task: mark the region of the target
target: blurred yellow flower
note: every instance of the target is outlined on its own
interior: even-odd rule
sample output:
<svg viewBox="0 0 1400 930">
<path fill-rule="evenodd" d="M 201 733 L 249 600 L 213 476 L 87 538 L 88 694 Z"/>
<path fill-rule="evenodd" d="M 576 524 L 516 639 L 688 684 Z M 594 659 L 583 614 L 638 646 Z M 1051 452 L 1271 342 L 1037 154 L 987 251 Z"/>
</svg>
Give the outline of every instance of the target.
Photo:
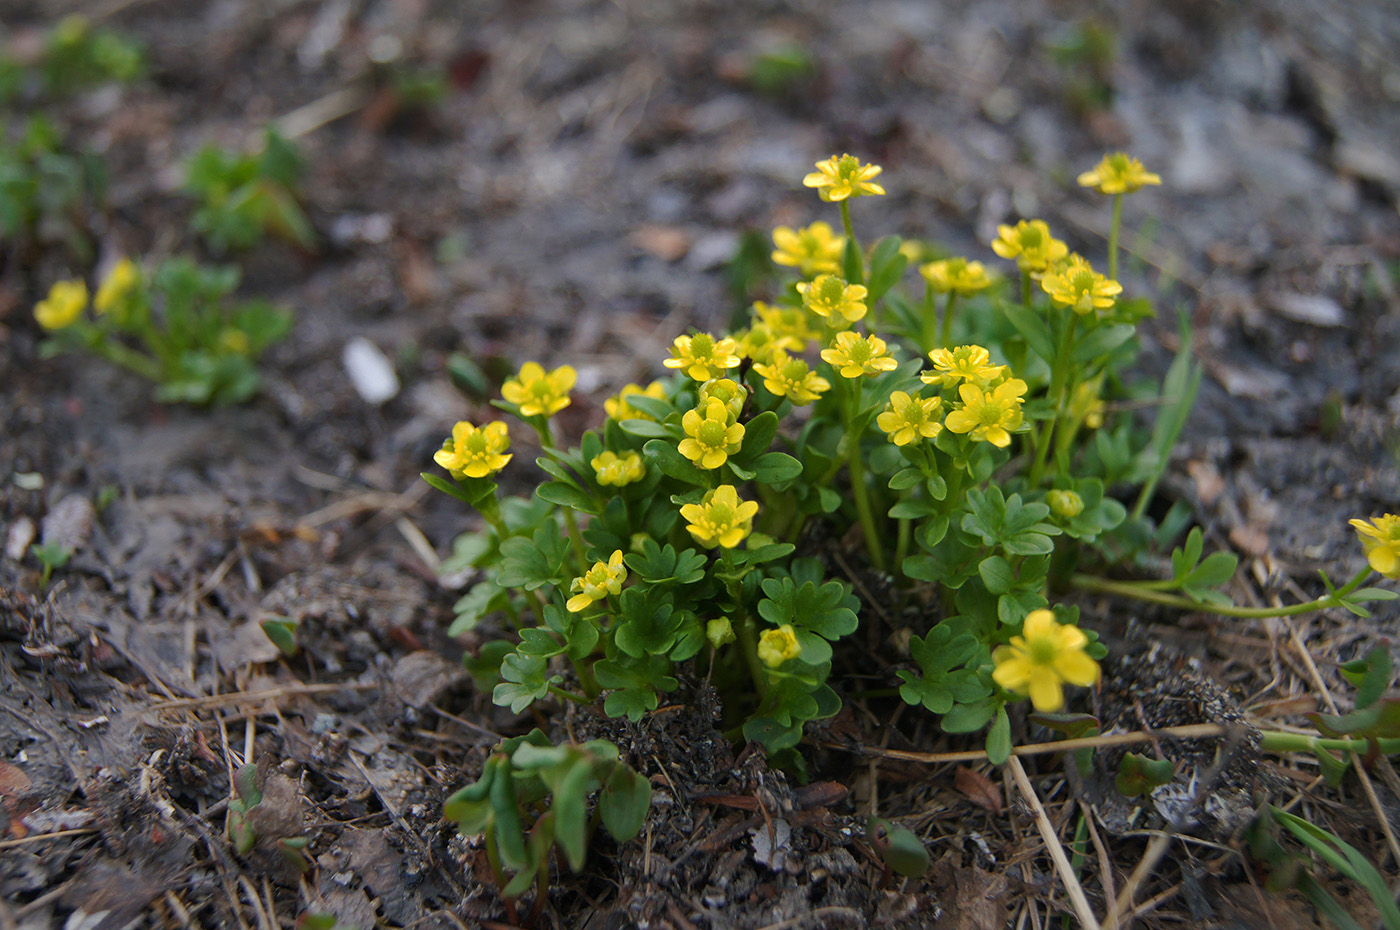
<svg viewBox="0 0 1400 930">
<path fill-rule="evenodd" d="M 990 287 L 992 283 L 983 263 L 959 257 L 954 257 L 924 264 L 919 267 L 919 272 L 935 293 L 946 293 L 953 291 L 962 296 L 973 294 Z"/>
<path fill-rule="evenodd" d="M 118 305 L 140 285 L 140 272 L 136 264 L 129 259 L 123 257 L 112 268 L 99 286 L 93 301 L 94 310 L 99 314 L 105 314 Z"/>
<path fill-rule="evenodd" d="M 699 544 L 711 547 L 733 548 L 750 534 L 752 527 L 752 521 L 758 510 L 758 503 L 739 499 L 734 485 L 723 485 L 706 493 L 701 503 L 682 505 L 681 510 L 682 517 L 688 521 L 687 529 Z"/>
<path fill-rule="evenodd" d="M 785 397 L 796 406 L 803 406 L 814 401 L 831 386 L 829 381 L 810 370 L 807 362 L 800 358 L 793 358 L 781 349 L 772 354 L 769 364 L 755 363 L 752 369 L 764 379 L 764 387 L 776 396 Z"/>
<path fill-rule="evenodd" d="M 629 404 L 626 399 L 632 395 L 639 395 L 660 400 L 666 400 L 666 388 L 660 381 L 653 381 L 645 389 L 634 383 L 626 384 L 617 395 L 604 401 L 604 408 L 607 416 L 618 422 L 628 419 L 654 420 L 654 418 Z"/>
<path fill-rule="evenodd" d="M 484 478 L 501 470 L 512 459 L 512 454 L 504 454 L 509 445 L 507 425 L 500 421 L 493 421 L 479 429 L 469 422 L 458 422 L 453 428 L 451 437 L 444 441 L 442 448 L 434 454 L 434 461 L 446 469 L 456 478 Z"/>
<path fill-rule="evenodd" d="M 702 384 L 699 390 L 697 408 L 705 408 L 712 399 L 723 403 L 728 413 L 730 422 L 735 422 L 741 413 L 748 398 L 748 389 L 730 378 L 716 378 Z"/>
<path fill-rule="evenodd" d="M 1060 489 L 1055 489 L 1047 492 L 1047 503 L 1052 513 L 1063 518 L 1072 519 L 1083 512 L 1084 504 L 1082 497 L 1076 491 Z"/>
<path fill-rule="evenodd" d="M 806 309 L 827 320 L 832 327 L 845 328 L 864 317 L 867 311 L 864 300 L 868 292 L 864 286 L 848 284 L 844 279 L 834 275 L 821 275 L 810 282 L 797 283 L 796 288 L 802 296 Z"/>
<path fill-rule="evenodd" d="M 542 366 L 534 362 L 527 362 L 521 368 L 516 378 L 502 385 L 502 395 L 505 400 L 518 406 L 521 415 L 526 417 L 539 415 L 549 417 L 571 404 L 568 394 L 576 382 L 576 370 L 567 364 L 547 373 Z"/>
<path fill-rule="evenodd" d="M 828 202 L 837 202 L 864 195 L 885 195 L 884 188 L 871 180 L 882 172 L 882 168 L 872 164 L 862 165 L 856 156 L 845 154 L 839 156 L 833 156 L 816 164 L 817 171 L 806 175 L 803 180 L 803 186 L 816 188 L 822 200 Z"/>
<path fill-rule="evenodd" d="M 792 624 L 784 624 L 779 627 L 766 630 L 761 634 L 757 649 L 758 658 L 770 668 L 775 668 L 790 660 L 798 657 L 801 653 L 801 647 Z"/>
<path fill-rule="evenodd" d="M 781 342 L 781 347 L 792 352 L 804 352 L 809 342 L 817 337 L 818 333 L 813 329 L 811 315 L 805 308 L 792 306 L 772 306 L 760 301 L 753 304 L 753 313 L 772 336 L 773 340 Z"/>
<path fill-rule="evenodd" d="M 643 479 L 647 472 L 641 456 L 636 452 L 626 452 L 620 455 L 612 451 L 605 451 L 591 459 L 590 464 L 594 470 L 596 479 L 600 485 L 620 487 Z"/>
<path fill-rule="evenodd" d="M 1094 271 L 1089 262 L 1075 254 L 1064 267 L 1053 270 L 1047 270 L 1041 282 L 1042 287 L 1057 304 L 1070 307 L 1078 314 L 1083 315 L 1112 307 L 1118 294 L 1123 291 L 1120 284 Z"/>
<path fill-rule="evenodd" d="M 1147 185 L 1158 185 L 1162 183 L 1159 175 L 1147 171 L 1141 161 L 1122 152 L 1107 155 L 1092 169 L 1079 175 L 1077 181 L 1080 186 L 1093 188 L 1106 195 L 1132 193 Z"/>
<path fill-rule="evenodd" d="M 1354 518 L 1348 522 L 1356 531 L 1371 568 L 1388 579 L 1400 580 L 1400 515 L 1387 514 L 1369 521 Z"/>
<path fill-rule="evenodd" d="M 1021 220 L 1016 226 L 998 225 L 998 238 L 991 243 L 993 251 L 1000 257 L 1010 259 L 1014 258 L 1022 271 L 1043 272 L 1047 266 L 1068 256 L 1068 246 L 1051 235 L 1047 224 L 1040 220 Z"/>
<path fill-rule="evenodd" d="M 79 279 L 71 281 L 60 281 L 53 284 L 46 298 L 35 305 L 34 316 L 41 327 L 47 330 L 58 330 L 70 326 L 80 317 L 88 302 L 88 291 L 85 283 Z"/>
<path fill-rule="evenodd" d="M 1011 637 L 1009 644 L 997 647 L 992 656 L 996 664 L 992 678 L 1001 687 L 1029 697 L 1036 710 L 1048 713 L 1060 710 L 1064 704 L 1063 687 L 1065 683 L 1082 686 L 1094 685 L 1099 675 L 1098 664 L 1086 654 L 1087 636 L 1075 626 L 1058 624 L 1050 610 L 1040 609 L 1031 612 L 1024 620 L 1021 635 Z"/>
<path fill-rule="evenodd" d="M 844 247 L 844 236 L 835 234 L 828 222 L 818 221 L 798 230 L 783 226 L 773 229 L 772 237 L 775 249 L 771 254 L 772 261 L 779 265 L 797 268 L 804 279 L 820 273 L 835 273 L 839 271 Z"/>
</svg>

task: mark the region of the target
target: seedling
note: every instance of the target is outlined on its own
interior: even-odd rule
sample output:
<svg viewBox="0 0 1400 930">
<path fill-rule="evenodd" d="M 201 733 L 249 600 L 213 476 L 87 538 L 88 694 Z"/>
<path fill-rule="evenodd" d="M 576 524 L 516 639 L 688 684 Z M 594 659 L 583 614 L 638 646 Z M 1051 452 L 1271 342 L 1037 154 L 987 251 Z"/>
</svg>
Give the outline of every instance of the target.
<svg viewBox="0 0 1400 930">
<path fill-rule="evenodd" d="M 45 358 L 71 351 L 92 353 L 155 382 L 159 401 L 222 405 L 244 402 L 253 396 L 260 384 L 256 363 L 261 354 L 290 331 L 291 313 L 259 300 L 232 303 L 229 299 L 240 278 L 237 268 L 200 266 L 185 257 L 165 260 L 150 277 L 129 258 L 116 263 L 97 289 L 88 315 L 88 288 L 82 280 L 58 281 L 34 310 L 36 321 L 51 335 L 40 347 Z"/>
<path fill-rule="evenodd" d="M 274 235 L 303 249 L 312 250 L 316 243 L 315 234 L 300 204 L 299 183 L 304 170 L 302 160 L 293 145 L 273 129 L 267 129 L 261 152 L 233 154 L 211 145 L 201 149 L 188 164 L 185 191 L 201 203 L 193 216 L 193 225 L 215 252 L 254 247 L 267 235 Z"/>
</svg>

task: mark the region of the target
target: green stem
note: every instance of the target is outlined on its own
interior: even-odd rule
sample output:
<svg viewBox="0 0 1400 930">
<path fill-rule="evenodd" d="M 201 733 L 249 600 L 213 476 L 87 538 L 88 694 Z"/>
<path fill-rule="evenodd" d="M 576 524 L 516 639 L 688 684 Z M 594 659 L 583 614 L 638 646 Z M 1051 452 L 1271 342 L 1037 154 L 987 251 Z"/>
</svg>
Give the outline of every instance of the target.
<svg viewBox="0 0 1400 930">
<path fill-rule="evenodd" d="M 580 575 L 586 573 L 589 567 L 586 557 L 586 552 L 577 521 L 572 508 L 562 507 L 567 530 L 575 557 L 578 563 Z"/>
<path fill-rule="evenodd" d="M 839 206 L 844 234 L 846 238 L 847 248 L 854 248 L 856 257 L 856 269 L 857 273 L 854 280 L 848 283 L 864 285 L 864 258 L 854 233 L 848 200 L 841 200 Z"/>
<path fill-rule="evenodd" d="M 1372 749 L 1372 740 L 1365 738 L 1342 738 L 1332 739 L 1279 731 L 1262 731 L 1260 747 L 1263 751 L 1275 753 L 1304 752 L 1314 752 L 1319 749 L 1330 751 L 1364 754 Z M 1381 752 L 1388 755 L 1400 752 L 1400 738 L 1382 738 L 1375 740 Z"/>
<path fill-rule="evenodd" d="M 926 355 L 936 346 L 934 342 L 937 325 L 937 317 L 934 292 L 931 284 L 926 282 L 923 306 L 922 320 L 923 324 L 919 347 L 922 353 Z"/>
<path fill-rule="evenodd" d="M 1114 281 L 1118 281 L 1118 250 L 1123 194 L 1120 193 L 1113 195 L 1113 206 L 1108 248 L 1109 252 L 1109 268 L 1108 277 Z"/>
<path fill-rule="evenodd" d="M 1023 306 L 1027 309 L 1032 309 L 1032 279 L 1030 270 L 1022 268 L 1021 271 L 1021 294 Z"/>
<path fill-rule="evenodd" d="M 895 566 L 902 566 L 909 550 L 912 537 L 912 524 L 910 519 L 904 518 L 898 521 L 896 548 L 894 562 Z"/>
<path fill-rule="evenodd" d="M 1052 372 L 1048 394 L 1054 401 L 1054 415 L 1047 423 L 1043 432 L 1037 438 L 1034 460 L 1028 478 L 1029 487 L 1033 489 L 1039 487 L 1045 462 L 1052 444 L 1057 424 L 1065 413 L 1068 375 L 1073 337 L 1078 321 L 1078 314 L 1069 309 L 1065 309 L 1068 320 L 1064 327 Z"/>
<path fill-rule="evenodd" d="M 119 342 L 104 340 L 99 347 L 99 353 L 115 364 L 125 368 L 140 376 L 157 383 L 163 381 L 162 368 L 158 361 L 143 353 L 134 350 Z"/>
<path fill-rule="evenodd" d="M 1071 575 L 1070 584 L 1080 589 L 1120 595 L 1179 609 L 1243 618 L 1261 618 L 1293 616 L 1341 606 L 1345 597 L 1360 586 L 1373 572 L 1368 565 L 1343 586 L 1334 592 L 1314 600 L 1285 607 L 1271 607 L 1249 608 L 1235 605 L 1223 606 L 1202 603 L 1186 597 L 1147 588 L 1136 582 L 1116 581 L 1085 574 Z"/>
<path fill-rule="evenodd" d="M 883 548 L 877 532 L 864 473 L 859 434 L 853 427 L 861 400 L 861 384 L 844 379 L 840 379 L 847 426 L 846 445 L 848 472 L 859 521 L 866 540 L 867 551 L 875 568 L 885 571 L 885 562 Z"/>
<path fill-rule="evenodd" d="M 588 705 L 592 703 L 592 699 L 584 695 L 553 685 L 549 685 L 548 689 L 550 693 L 567 700 L 583 705 Z"/>
<path fill-rule="evenodd" d="M 958 291 L 949 291 L 945 305 L 940 334 L 939 345 L 944 348 L 948 348 L 950 344 L 953 318 L 958 296 Z"/>
</svg>

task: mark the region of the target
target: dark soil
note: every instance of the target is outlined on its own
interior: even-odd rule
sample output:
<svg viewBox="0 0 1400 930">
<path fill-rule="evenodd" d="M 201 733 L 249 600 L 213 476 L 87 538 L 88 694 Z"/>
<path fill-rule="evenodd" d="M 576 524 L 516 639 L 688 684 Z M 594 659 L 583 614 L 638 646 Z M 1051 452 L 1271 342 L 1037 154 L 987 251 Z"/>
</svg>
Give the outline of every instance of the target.
<svg viewBox="0 0 1400 930">
<path fill-rule="evenodd" d="M 1025 799 L 1004 772 L 983 762 L 911 761 L 917 754 L 969 749 L 906 709 L 855 704 L 804 746 L 814 783 L 803 786 L 716 734 L 717 699 L 698 681 L 637 726 L 586 712 L 518 720 L 475 690 L 456 659 L 479 643 L 446 638 L 457 592 L 436 571 L 468 517 L 417 479 L 453 423 L 490 410 L 454 387 L 445 359 L 464 350 L 491 372 L 531 359 L 578 368 L 579 390 L 560 427 L 574 435 L 601 417 L 601 398 L 655 374 L 673 335 L 725 325 L 739 307 L 724 273 L 743 232 L 830 217 L 798 181 L 816 160 L 847 150 L 884 166 L 888 191 L 861 233 L 919 235 L 989 263 L 996 223 L 1040 215 L 1081 251 L 1101 254 L 1109 211 L 1072 181 L 1106 150 L 1126 148 L 1165 179 L 1129 200 L 1127 290 L 1156 296 L 1160 317 L 1145 328 L 1144 376 L 1160 376 L 1178 344 L 1180 312 L 1208 377 L 1159 502 L 1188 501 L 1212 544 L 1242 555 L 1237 601 L 1316 596 L 1318 568 L 1347 578 L 1362 562 L 1347 518 L 1399 510 L 1400 306 L 1400 17 L 1389 2 L 1030 2 L 730 3 L 719 0 L 283 0 L 279 3 L 133 0 L 89 6 L 149 48 L 149 78 L 63 103 L 53 117 L 109 167 L 112 210 L 93 221 L 103 258 L 195 250 L 180 167 L 206 141 L 237 148 L 278 119 L 312 165 L 303 192 L 324 248 L 306 255 L 272 241 L 240 256 L 244 290 L 296 309 L 294 332 L 265 358 L 266 390 L 250 406 L 218 410 L 157 406 L 148 384 L 76 357 L 40 360 L 31 307 L 55 279 L 85 272 L 60 249 L 0 257 L 0 536 L 0 928 L 283 927 L 316 910 L 356 927 L 503 927 L 481 849 L 441 820 L 442 799 L 474 777 L 494 742 L 540 723 L 560 735 L 610 737 L 655 787 L 652 815 L 637 841 L 596 843 L 585 875 L 557 874 L 539 921 L 547 927 L 755 928 L 1036 926 L 1072 913 Z M 1261 755 L 1253 725 L 1350 699 L 1336 666 L 1397 635 L 1398 609 L 1257 623 L 1178 615 L 1091 597 L 1084 616 L 1116 649 L 1100 694 L 1080 698 L 1111 729 L 1240 722 L 1225 738 L 1161 741 L 1180 765 L 1173 792 L 1130 803 L 1112 788 L 1117 756 L 1103 751 L 1085 774 L 1045 756 L 1024 763 L 1065 844 L 1079 803 L 1094 811 L 1097 835 L 1080 877 L 1097 915 L 1138 864 L 1154 830 L 1184 831 L 1136 894 L 1142 925 L 1314 925 L 1303 898 L 1268 895 L 1239 835 L 1260 798 L 1297 805 L 1394 874 L 1377 811 L 1400 827 L 1400 782 L 1382 759 L 1370 802 L 1355 778 L 1329 789 L 1307 763 Z M 234 769 L 249 758 L 264 766 L 266 836 L 307 836 L 313 870 L 299 878 L 266 842 L 239 858 L 223 833 Z M 402 63 L 447 70 L 449 97 L 426 112 L 400 112 L 375 84 L 372 58 L 391 46 Z M 922 881 L 885 876 L 864 835 L 872 808 L 924 836 L 936 865 Z M 349 339 L 366 337 L 394 362 L 403 389 L 377 408 L 353 390 L 341 354 Z M 794 44 L 810 53 L 816 72 L 779 92 L 761 93 L 746 76 L 759 54 Z M 72 4 L 0 2 L 0 34 L 22 47 Z M 1090 23 L 1115 37 L 1117 54 L 1100 72 L 1059 54 Z M 37 533 L 76 550 L 46 589 L 25 544 Z M 257 625 L 270 615 L 299 619 L 302 654 L 284 661 Z M 1333 890 L 1364 926 L 1374 917 L 1364 894 L 1338 880 Z M 1107 107 L 1086 106 L 1095 81 L 1112 87 Z M 1050 738 L 1018 719 L 1018 744 Z"/>
</svg>

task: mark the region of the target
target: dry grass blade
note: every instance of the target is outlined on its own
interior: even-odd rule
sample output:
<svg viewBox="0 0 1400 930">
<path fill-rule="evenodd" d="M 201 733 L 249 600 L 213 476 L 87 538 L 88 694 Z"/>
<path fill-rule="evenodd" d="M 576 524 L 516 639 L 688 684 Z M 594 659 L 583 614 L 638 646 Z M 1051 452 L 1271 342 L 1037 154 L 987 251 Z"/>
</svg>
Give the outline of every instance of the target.
<svg viewBox="0 0 1400 930">
<path fill-rule="evenodd" d="M 1041 803 L 1019 759 L 1013 755 L 1006 764 L 1015 781 L 1018 789 L 1034 811 L 1036 824 L 1080 923 L 1083 930 L 1100 930 L 1100 925 L 1094 915 L 1086 896 L 1044 807 Z"/>
</svg>

